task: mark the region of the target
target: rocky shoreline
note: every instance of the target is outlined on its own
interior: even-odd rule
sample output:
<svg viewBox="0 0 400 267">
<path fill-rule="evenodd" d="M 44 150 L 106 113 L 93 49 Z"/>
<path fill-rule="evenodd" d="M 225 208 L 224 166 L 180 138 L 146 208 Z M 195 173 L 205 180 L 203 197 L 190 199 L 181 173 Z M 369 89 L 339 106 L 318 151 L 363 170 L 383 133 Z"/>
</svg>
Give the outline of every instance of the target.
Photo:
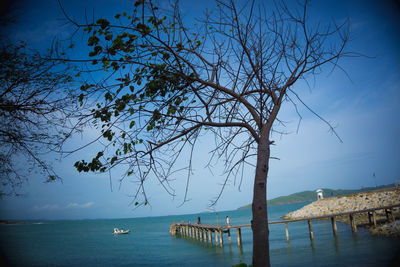
<svg viewBox="0 0 400 267">
<path fill-rule="evenodd" d="M 355 211 L 394 205 L 400 204 L 400 188 L 388 188 L 388 189 L 352 194 L 344 196 L 332 197 L 315 201 L 298 210 L 289 213 L 282 217 L 284 219 L 295 219 L 326 215 L 344 212 Z M 397 220 L 394 222 L 387 222 L 385 211 L 381 210 L 376 212 L 378 225 L 375 227 L 370 225 L 369 222 L 368 215 L 365 213 L 356 214 L 355 219 L 358 226 L 369 228 L 370 232 L 375 235 L 389 236 L 396 237 L 400 237 L 400 221 L 398 221 L 400 214 L 400 208 L 393 208 L 393 215 Z M 338 216 L 336 220 L 349 223 L 349 216 Z"/>
</svg>

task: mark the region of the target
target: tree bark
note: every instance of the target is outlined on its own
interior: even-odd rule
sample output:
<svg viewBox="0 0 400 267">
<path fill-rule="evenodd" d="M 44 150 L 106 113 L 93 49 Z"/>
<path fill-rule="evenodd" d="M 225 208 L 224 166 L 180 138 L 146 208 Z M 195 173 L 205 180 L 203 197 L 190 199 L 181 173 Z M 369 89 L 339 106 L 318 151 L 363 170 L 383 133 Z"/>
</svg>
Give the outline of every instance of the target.
<svg viewBox="0 0 400 267">
<path fill-rule="evenodd" d="M 253 247 L 253 267 L 270 266 L 269 249 L 269 231 L 268 226 L 267 203 L 266 198 L 267 180 L 267 176 L 269 168 L 270 148 L 269 133 L 269 129 L 263 129 L 262 131 L 260 140 L 258 146 L 256 171 L 254 183 L 252 210 L 252 217 Z"/>
</svg>

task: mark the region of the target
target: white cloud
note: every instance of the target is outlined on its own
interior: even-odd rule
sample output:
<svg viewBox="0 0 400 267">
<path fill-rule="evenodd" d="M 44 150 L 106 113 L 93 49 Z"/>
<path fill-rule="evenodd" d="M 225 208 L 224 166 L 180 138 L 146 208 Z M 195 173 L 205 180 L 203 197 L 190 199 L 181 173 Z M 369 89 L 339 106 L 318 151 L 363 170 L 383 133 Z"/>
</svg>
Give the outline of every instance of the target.
<svg viewBox="0 0 400 267">
<path fill-rule="evenodd" d="M 31 209 L 34 211 L 50 211 L 66 209 L 82 209 L 89 208 L 94 205 L 94 202 L 89 202 L 81 204 L 80 204 L 73 202 L 74 203 L 69 203 L 69 204 L 63 207 L 58 206 L 60 205 L 54 204 L 47 204 L 40 206 L 35 206 Z"/>
<path fill-rule="evenodd" d="M 70 203 L 65 207 L 68 208 L 88 208 L 94 205 L 94 202 L 89 202 L 82 204 L 74 203 Z"/>
<path fill-rule="evenodd" d="M 58 205 L 54 204 L 45 204 L 47 205 L 38 206 L 34 206 L 33 209 L 35 211 L 44 211 L 55 210 L 61 208 Z"/>
</svg>

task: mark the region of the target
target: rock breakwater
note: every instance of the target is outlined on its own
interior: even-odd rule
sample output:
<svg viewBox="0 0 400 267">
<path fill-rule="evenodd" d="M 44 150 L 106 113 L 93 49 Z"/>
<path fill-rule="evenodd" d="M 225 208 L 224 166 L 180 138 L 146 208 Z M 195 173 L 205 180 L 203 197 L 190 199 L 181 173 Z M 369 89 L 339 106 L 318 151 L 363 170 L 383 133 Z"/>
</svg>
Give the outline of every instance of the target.
<svg viewBox="0 0 400 267">
<path fill-rule="evenodd" d="M 375 208 L 393 205 L 400 203 L 400 188 L 393 188 L 389 189 L 359 193 L 344 196 L 332 197 L 315 201 L 308 205 L 307 205 L 300 209 L 289 213 L 282 217 L 285 219 L 295 219 L 326 215 L 344 212 L 364 210 L 366 209 Z"/>
</svg>

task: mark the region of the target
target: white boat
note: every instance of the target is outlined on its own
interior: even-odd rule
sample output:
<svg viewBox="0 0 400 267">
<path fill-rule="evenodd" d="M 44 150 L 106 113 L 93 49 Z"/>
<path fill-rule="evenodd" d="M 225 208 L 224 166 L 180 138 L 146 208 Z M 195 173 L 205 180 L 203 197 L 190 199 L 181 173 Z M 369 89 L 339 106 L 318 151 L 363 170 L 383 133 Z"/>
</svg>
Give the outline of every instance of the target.
<svg viewBox="0 0 400 267">
<path fill-rule="evenodd" d="M 127 230 L 120 229 L 116 228 L 114 228 L 114 230 L 113 234 L 116 235 L 124 234 L 128 234 L 130 231 L 129 229 Z"/>
</svg>

